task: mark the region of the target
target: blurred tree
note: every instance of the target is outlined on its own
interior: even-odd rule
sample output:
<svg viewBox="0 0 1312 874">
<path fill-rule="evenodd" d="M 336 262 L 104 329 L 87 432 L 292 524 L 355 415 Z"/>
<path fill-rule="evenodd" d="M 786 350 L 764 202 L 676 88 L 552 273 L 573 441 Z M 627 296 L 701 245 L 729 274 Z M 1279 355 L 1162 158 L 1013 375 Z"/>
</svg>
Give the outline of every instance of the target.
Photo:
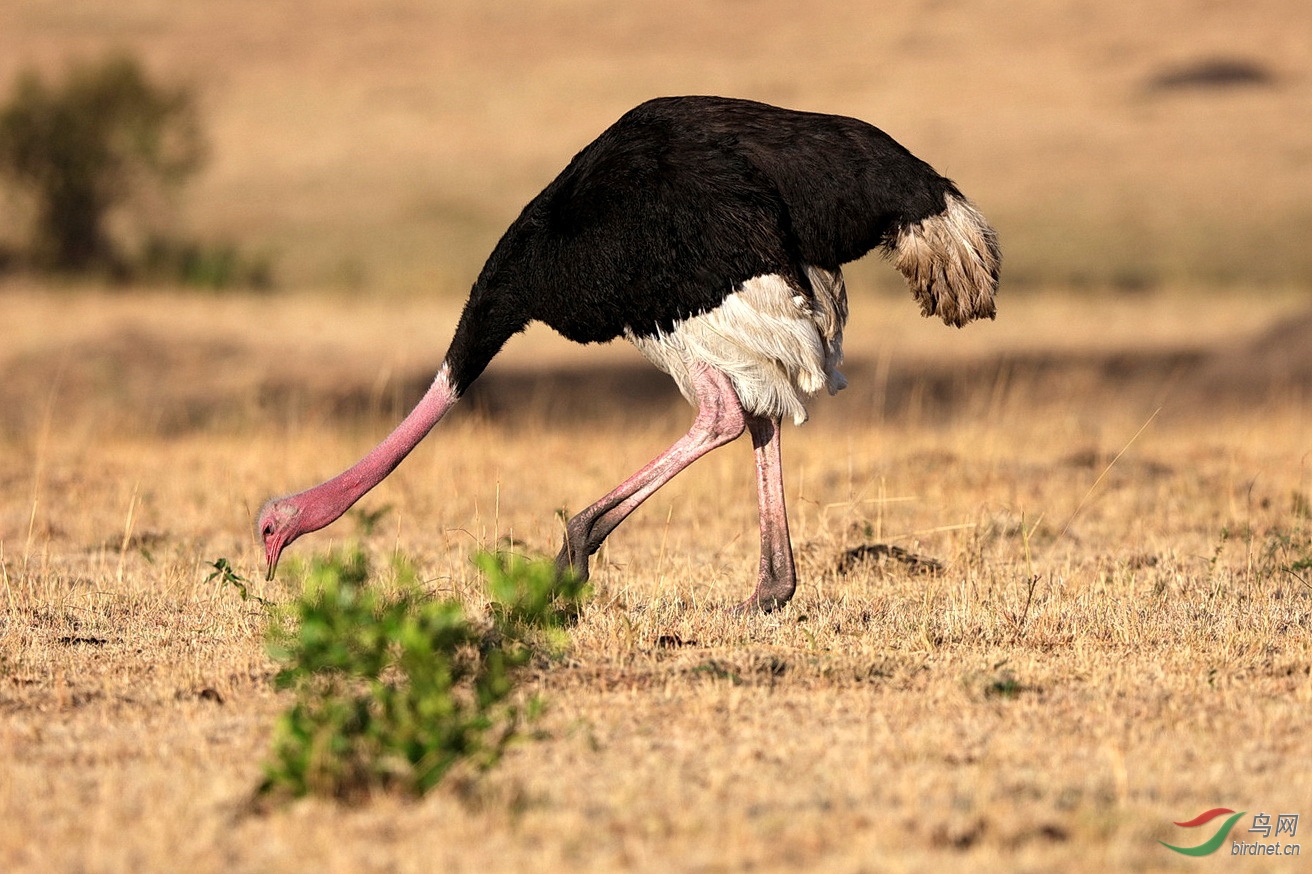
<svg viewBox="0 0 1312 874">
<path fill-rule="evenodd" d="M 150 82 L 134 58 L 116 55 L 100 62 L 72 67 L 61 83 L 51 87 L 31 70 L 20 75 L 9 103 L 0 108 L 0 172 L 32 196 L 35 211 L 31 257 L 36 266 L 70 270 L 123 267 L 120 253 L 108 230 L 107 218 L 113 209 L 152 185 L 177 186 L 200 167 L 204 154 L 204 145 L 191 92 L 184 88 L 163 88 Z"/>
</svg>

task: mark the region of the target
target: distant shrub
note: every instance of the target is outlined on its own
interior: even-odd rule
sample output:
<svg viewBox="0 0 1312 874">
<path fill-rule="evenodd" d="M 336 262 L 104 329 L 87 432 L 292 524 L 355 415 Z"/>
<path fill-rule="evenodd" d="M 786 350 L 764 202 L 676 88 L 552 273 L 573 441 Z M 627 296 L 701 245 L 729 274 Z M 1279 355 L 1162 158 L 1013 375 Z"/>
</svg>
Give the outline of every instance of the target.
<svg viewBox="0 0 1312 874">
<path fill-rule="evenodd" d="M 52 84 L 31 70 L 20 75 L 7 104 L 0 106 L 0 174 L 30 207 L 31 218 L 26 250 L 15 249 L 14 230 L 6 231 L 6 248 L 0 248 L 0 271 L 24 264 L 39 271 L 94 273 L 122 280 L 174 283 L 204 289 L 248 288 L 269 289 L 275 280 L 269 259 L 245 255 L 232 243 L 200 243 L 150 229 L 163 223 L 151 210 L 200 170 L 206 151 L 196 102 L 190 89 L 153 83 L 135 59 L 119 54 L 98 62 L 73 65 L 61 80 Z M 116 218 L 131 206 L 140 225 L 132 241 L 115 238 L 125 236 Z"/>
<path fill-rule="evenodd" d="M 379 790 L 421 795 L 433 788 L 460 761 L 482 770 L 493 766 L 541 706 L 536 698 L 523 705 L 514 702 L 514 670 L 526 664 L 547 640 L 557 645 L 563 625 L 577 615 L 587 589 L 570 577 L 557 577 L 553 564 L 482 554 L 475 561 L 488 575 L 495 606 L 490 624 L 471 620 L 459 600 L 429 598 L 417 588 L 412 570 L 403 561 L 396 566 L 401 596 L 387 598 L 368 585 L 369 571 L 361 551 L 314 560 L 303 595 L 271 623 L 270 652 L 282 666 L 275 683 L 296 693 L 293 707 L 279 719 L 260 795 L 278 797 L 317 795 L 353 801 Z"/>
<path fill-rule="evenodd" d="M 98 63 L 73 66 L 60 83 L 51 86 L 32 70 L 21 74 L 9 102 L 0 109 L 0 170 L 33 198 L 35 212 L 31 256 L 37 266 L 62 270 L 121 269 L 124 261 L 106 226 L 110 212 L 151 185 L 174 186 L 196 173 L 203 160 L 204 146 L 193 97 L 186 88 L 165 88 L 150 81 L 134 59 L 118 55 Z"/>
</svg>

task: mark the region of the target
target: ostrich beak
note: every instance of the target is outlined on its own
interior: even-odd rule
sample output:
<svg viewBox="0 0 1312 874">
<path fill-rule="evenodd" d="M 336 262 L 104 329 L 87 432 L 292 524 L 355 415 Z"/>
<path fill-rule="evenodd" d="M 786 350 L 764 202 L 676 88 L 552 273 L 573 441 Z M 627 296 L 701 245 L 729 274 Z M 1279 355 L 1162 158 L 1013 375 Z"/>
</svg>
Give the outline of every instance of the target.
<svg viewBox="0 0 1312 874">
<path fill-rule="evenodd" d="M 280 556 L 284 544 L 279 540 L 268 543 L 266 547 L 266 560 L 267 564 L 266 577 L 266 581 L 272 581 L 275 575 L 276 569 Z"/>
</svg>

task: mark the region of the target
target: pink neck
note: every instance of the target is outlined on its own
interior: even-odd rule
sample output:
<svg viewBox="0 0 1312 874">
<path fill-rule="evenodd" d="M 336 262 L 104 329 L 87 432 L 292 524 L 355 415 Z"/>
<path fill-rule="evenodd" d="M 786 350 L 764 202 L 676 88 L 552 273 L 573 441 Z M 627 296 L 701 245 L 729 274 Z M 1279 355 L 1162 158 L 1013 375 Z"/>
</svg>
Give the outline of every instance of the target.
<svg viewBox="0 0 1312 874">
<path fill-rule="evenodd" d="M 336 520 L 364 495 L 391 473 L 440 420 L 459 398 L 450 381 L 448 368 L 444 365 L 425 395 L 395 430 L 361 460 L 349 469 L 319 485 L 293 496 L 290 500 L 300 505 L 302 533 L 317 530 Z"/>
</svg>

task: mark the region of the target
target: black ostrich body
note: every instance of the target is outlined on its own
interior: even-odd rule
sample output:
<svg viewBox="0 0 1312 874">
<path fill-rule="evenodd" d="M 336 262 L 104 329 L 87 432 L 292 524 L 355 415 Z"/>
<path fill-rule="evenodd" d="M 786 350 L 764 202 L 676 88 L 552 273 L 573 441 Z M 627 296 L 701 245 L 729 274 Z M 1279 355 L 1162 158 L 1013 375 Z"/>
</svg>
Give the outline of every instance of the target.
<svg viewBox="0 0 1312 874">
<path fill-rule="evenodd" d="M 561 174 L 527 205 L 496 246 L 472 290 L 468 306 L 473 317 L 462 323 L 448 355 L 456 385 L 463 392 L 509 336 L 536 319 L 577 343 L 606 342 L 627 332 L 644 337 L 711 309 L 753 276 L 778 275 L 808 293 L 806 264 L 833 272 L 888 240 L 895 229 L 943 212 L 948 194 L 960 196 L 953 184 L 877 128 L 857 119 L 784 109 L 750 101 L 709 97 L 654 98 L 628 112 L 573 158 Z"/>
</svg>

